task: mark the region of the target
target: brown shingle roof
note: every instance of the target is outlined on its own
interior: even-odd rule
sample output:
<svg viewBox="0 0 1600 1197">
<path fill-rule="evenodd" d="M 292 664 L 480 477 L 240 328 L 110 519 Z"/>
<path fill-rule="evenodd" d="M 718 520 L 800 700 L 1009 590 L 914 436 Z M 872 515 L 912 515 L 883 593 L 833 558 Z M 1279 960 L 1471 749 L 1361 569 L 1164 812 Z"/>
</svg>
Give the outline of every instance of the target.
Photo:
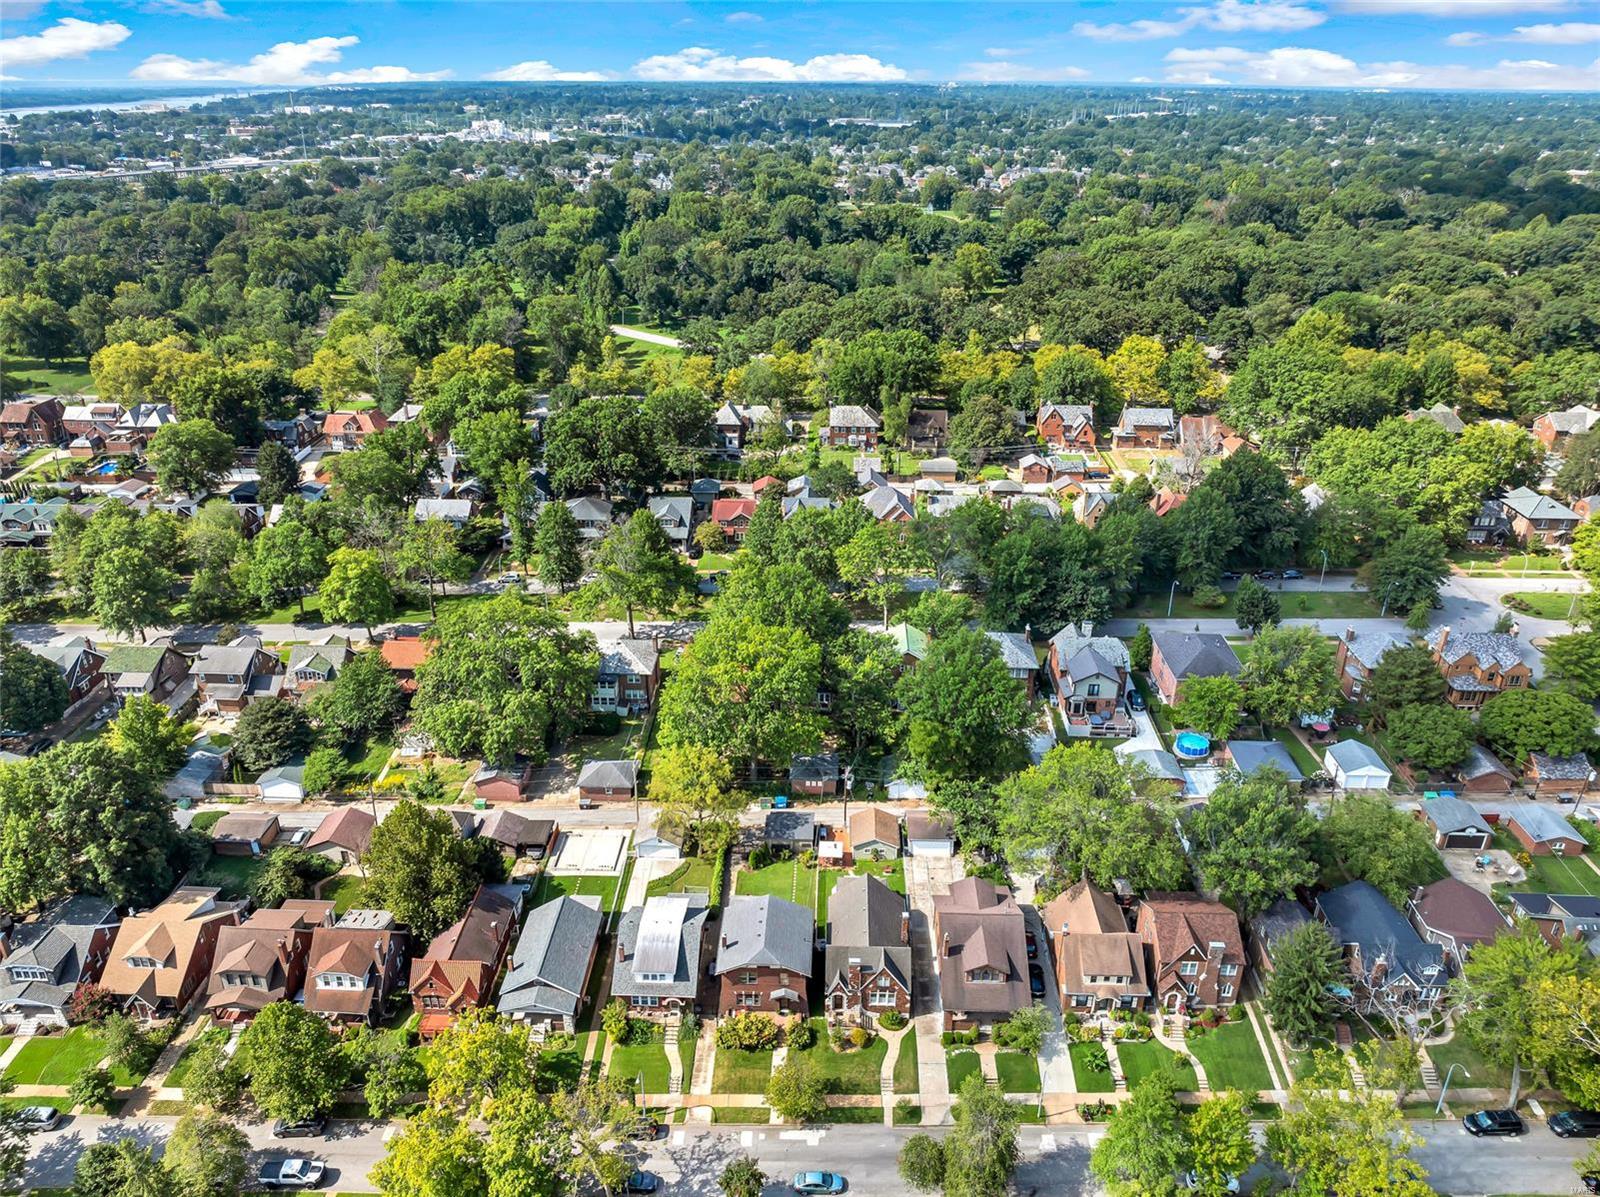
<svg viewBox="0 0 1600 1197">
<path fill-rule="evenodd" d="M 938 928 L 939 976 L 944 1009 L 975 1014 L 1007 1014 L 1029 1004 L 1024 917 L 1009 889 L 972 876 L 955 883 L 948 894 L 934 896 L 936 924 Z M 969 974 L 979 969 L 993 969 L 1002 975 L 999 981 L 969 980 Z"/>
<path fill-rule="evenodd" d="M 1151 894 L 1144 903 L 1151 930 L 1150 940 L 1158 972 L 1163 972 L 1193 946 L 1205 952 L 1211 942 L 1223 943 L 1222 962 L 1243 965 L 1245 957 L 1237 916 L 1223 904 L 1205 899 L 1196 894 Z"/>
<path fill-rule="evenodd" d="M 325 846 L 336 846 L 359 855 L 366 852 L 376 820 L 372 814 L 358 806 L 346 806 L 332 813 L 323 820 L 307 843 L 307 848 L 313 850 Z"/>
<path fill-rule="evenodd" d="M 898 847 L 900 834 L 900 821 L 895 811 L 879 805 L 868 805 L 859 809 L 850 819 L 848 827 L 851 844 L 856 846 L 877 841 Z"/>
<path fill-rule="evenodd" d="M 1447 877 L 1420 889 L 1415 899 L 1414 908 L 1419 919 L 1428 928 L 1450 935 L 1462 947 L 1491 940 L 1508 927 L 1491 898 L 1475 888 L 1453 877 Z"/>
<path fill-rule="evenodd" d="M 210 927 L 237 922 L 237 904 L 216 902 L 220 889 L 199 887 L 180 887 L 159 905 L 145 914 L 131 915 L 120 926 L 101 979 L 101 986 L 123 998 L 139 994 L 148 1000 L 179 997 L 190 966 Z M 163 968 L 135 967 L 128 962 L 128 957 L 147 957 L 162 962 Z"/>
</svg>

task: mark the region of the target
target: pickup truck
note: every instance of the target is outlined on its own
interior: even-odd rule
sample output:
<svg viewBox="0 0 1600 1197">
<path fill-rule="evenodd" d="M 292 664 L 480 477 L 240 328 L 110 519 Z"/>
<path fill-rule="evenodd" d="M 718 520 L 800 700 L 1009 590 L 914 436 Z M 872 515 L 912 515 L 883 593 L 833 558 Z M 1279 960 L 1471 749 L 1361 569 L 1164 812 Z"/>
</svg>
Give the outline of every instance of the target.
<svg viewBox="0 0 1600 1197">
<path fill-rule="evenodd" d="M 320 1186 L 326 1167 L 320 1162 L 303 1158 L 287 1158 L 265 1162 L 258 1173 L 258 1183 L 261 1188 L 268 1190 L 295 1189 L 311 1189 Z"/>
</svg>

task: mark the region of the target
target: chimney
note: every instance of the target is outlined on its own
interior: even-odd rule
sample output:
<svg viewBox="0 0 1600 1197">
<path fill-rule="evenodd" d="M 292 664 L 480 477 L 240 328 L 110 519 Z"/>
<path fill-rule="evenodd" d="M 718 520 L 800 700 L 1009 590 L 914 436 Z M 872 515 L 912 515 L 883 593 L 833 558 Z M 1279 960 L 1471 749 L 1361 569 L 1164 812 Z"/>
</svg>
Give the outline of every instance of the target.
<svg viewBox="0 0 1600 1197">
<path fill-rule="evenodd" d="M 1346 642 L 1353 642 L 1357 636 L 1356 629 L 1351 625 L 1347 625 L 1344 635 Z"/>
<path fill-rule="evenodd" d="M 720 944 L 723 949 L 729 948 L 730 944 L 729 937 L 724 933 L 721 937 Z"/>
<path fill-rule="evenodd" d="M 909 944 L 909 912 L 902 910 L 900 918 L 900 943 L 903 945 Z"/>
<path fill-rule="evenodd" d="M 1444 648 L 1451 631 L 1450 625 L 1444 625 L 1439 630 L 1436 648 L 1436 652 L 1442 656 Z"/>
<path fill-rule="evenodd" d="M 941 944 L 941 955 L 947 957 L 951 954 L 950 947 L 950 938 L 947 932 L 942 935 Z"/>
</svg>

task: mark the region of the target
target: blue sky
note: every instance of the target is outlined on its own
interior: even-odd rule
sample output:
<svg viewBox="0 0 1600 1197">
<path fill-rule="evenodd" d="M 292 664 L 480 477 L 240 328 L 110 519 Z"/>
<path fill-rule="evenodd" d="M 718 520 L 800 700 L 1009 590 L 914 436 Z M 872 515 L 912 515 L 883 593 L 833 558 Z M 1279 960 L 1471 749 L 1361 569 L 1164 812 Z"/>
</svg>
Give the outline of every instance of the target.
<svg viewBox="0 0 1600 1197">
<path fill-rule="evenodd" d="M 306 85 L 439 79 L 750 81 L 1123 82 L 1289 86 L 1600 89 L 1600 0 L 1182 0 L 1175 4 L 1120 0 L 1060 0 L 1054 3 L 874 2 L 867 0 L 736 0 L 732 2 L 435 0 L 0 0 L 0 77 L 13 82 Z"/>
</svg>

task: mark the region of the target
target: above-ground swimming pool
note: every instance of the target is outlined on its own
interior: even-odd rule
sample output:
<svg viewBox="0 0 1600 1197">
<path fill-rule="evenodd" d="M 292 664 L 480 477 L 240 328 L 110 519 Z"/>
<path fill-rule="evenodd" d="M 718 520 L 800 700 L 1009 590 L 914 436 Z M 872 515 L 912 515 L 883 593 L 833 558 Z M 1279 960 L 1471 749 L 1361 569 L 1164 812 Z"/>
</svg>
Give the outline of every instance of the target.
<svg viewBox="0 0 1600 1197">
<path fill-rule="evenodd" d="M 1174 752 L 1178 757 L 1188 759 L 1199 759 L 1208 756 L 1210 751 L 1210 739 L 1203 734 L 1193 731 L 1178 732 L 1174 739 Z"/>
</svg>

